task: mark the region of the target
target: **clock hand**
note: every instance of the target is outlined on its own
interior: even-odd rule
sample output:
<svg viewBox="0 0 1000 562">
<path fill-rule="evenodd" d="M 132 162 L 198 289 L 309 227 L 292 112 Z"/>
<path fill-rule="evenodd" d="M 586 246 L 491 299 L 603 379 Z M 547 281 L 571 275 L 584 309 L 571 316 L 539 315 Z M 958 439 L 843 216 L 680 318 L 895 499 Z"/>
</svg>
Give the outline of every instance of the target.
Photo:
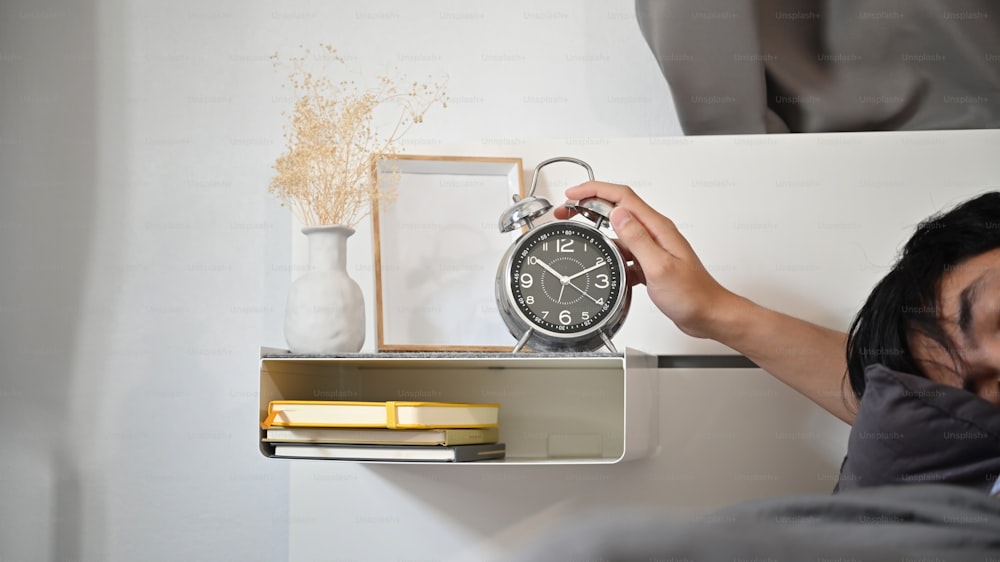
<svg viewBox="0 0 1000 562">
<path fill-rule="evenodd" d="M 560 274 L 542 260 L 535 258 L 537 264 L 546 270 L 559 279 L 561 286 L 559 295 L 556 300 L 557 302 L 561 302 L 565 287 L 569 280 L 566 276 Z"/>
<path fill-rule="evenodd" d="M 565 284 L 566 277 L 556 271 L 551 267 L 547 264 L 541 260 L 536 258 L 536 263 L 556 277 L 563 283 Z"/>
<path fill-rule="evenodd" d="M 567 280 L 565 283 L 575 289 L 596 304 L 600 305 L 601 303 L 597 302 L 599 301 L 578 287 L 570 281 Z"/>
<path fill-rule="evenodd" d="M 590 272 L 606 265 L 606 261 L 601 263 L 593 266 L 568 277 L 567 279 L 570 280 L 574 279 L 580 276 Z"/>
</svg>

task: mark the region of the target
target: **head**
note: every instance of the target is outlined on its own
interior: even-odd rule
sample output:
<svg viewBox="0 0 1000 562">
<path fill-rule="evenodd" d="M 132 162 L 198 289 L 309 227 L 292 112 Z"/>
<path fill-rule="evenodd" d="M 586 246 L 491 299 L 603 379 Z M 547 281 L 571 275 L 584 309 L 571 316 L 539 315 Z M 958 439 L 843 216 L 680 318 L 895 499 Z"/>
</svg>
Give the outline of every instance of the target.
<svg viewBox="0 0 1000 562">
<path fill-rule="evenodd" d="M 854 395 L 860 399 L 865 387 L 864 370 L 869 364 L 880 363 L 892 369 L 926 377 L 939 382 L 967 389 L 1000 406 L 1000 192 L 989 192 L 922 221 L 903 248 L 894 266 L 874 288 L 849 328 L 847 352 L 848 376 Z"/>
</svg>

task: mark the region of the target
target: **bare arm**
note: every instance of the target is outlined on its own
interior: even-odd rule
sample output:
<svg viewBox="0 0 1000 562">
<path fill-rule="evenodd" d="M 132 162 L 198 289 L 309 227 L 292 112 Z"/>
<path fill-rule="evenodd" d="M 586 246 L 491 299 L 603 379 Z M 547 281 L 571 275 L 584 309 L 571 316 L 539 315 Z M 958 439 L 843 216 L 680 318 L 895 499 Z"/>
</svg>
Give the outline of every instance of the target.
<svg viewBox="0 0 1000 562">
<path fill-rule="evenodd" d="M 741 297 L 737 297 L 742 303 L 727 311 L 721 311 L 722 319 L 714 322 L 714 329 L 708 337 L 724 344 L 745 355 L 766 371 L 847 423 L 853 423 L 855 400 L 846 379 L 846 333 L 833 330 L 766 308 Z"/>
<path fill-rule="evenodd" d="M 648 294 L 655 305 L 683 331 L 691 336 L 716 340 L 747 356 L 759 366 L 839 418 L 851 424 L 854 416 L 850 406 L 854 399 L 845 385 L 846 360 L 845 356 L 846 334 L 765 308 L 721 286 L 705 268 L 689 244 L 671 220 L 654 210 L 626 186 L 599 182 L 589 182 L 566 190 L 567 198 L 574 199 L 596 196 L 618 204 L 611 216 L 611 222 L 621 242 L 637 263 L 631 277 L 646 285 Z M 555 214 L 561 219 L 569 216 L 568 209 L 558 209 Z"/>
</svg>

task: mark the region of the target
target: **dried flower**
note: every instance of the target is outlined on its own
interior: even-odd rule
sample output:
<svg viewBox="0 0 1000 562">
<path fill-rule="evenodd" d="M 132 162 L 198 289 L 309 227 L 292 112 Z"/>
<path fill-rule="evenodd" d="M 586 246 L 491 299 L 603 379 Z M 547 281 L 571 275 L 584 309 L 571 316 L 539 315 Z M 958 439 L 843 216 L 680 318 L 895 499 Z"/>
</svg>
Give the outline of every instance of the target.
<svg viewBox="0 0 1000 562">
<path fill-rule="evenodd" d="M 403 88 L 389 75 L 378 76 L 375 86 L 364 88 L 349 80 L 334 83 L 329 77 L 313 75 L 306 67 L 309 50 L 305 48 L 305 56 L 288 59 L 291 66 L 289 81 L 294 93 L 294 103 L 285 133 L 287 148 L 274 165 L 276 173 L 268 189 L 287 205 L 303 225 L 325 225 L 336 224 L 354 227 L 371 212 L 372 206 L 390 202 L 395 197 L 395 185 L 377 185 L 373 172 L 376 158 L 394 156 L 403 150 L 399 141 L 413 125 L 422 122 L 426 112 L 436 103 L 446 106 L 445 85 L 414 82 Z M 327 55 L 322 57 L 344 65 L 344 60 L 330 45 L 321 45 Z M 388 134 L 380 134 L 377 125 L 385 120 L 385 111 L 393 111 L 388 117 Z M 277 68 L 282 63 L 276 54 L 272 58 Z"/>
</svg>

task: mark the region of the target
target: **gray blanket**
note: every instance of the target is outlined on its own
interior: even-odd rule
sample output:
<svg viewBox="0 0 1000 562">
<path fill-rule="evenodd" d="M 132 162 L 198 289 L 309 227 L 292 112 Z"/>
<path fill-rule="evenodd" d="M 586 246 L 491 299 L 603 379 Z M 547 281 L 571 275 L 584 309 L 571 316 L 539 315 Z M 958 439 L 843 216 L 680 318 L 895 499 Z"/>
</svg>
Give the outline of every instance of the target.
<svg viewBox="0 0 1000 562">
<path fill-rule="evenodd" d="M 653 509 L 637 509 L 602 512 L 574 522 L 526 548 L 514 558 L 523 562 L 595 560 L 648 562 L 655 560 L 721 561 L 756 560 L 783 561 L 825 560 L 888 561 L 914 560 L 979 561 L 1000 560 L 1000 498 L 989 496 L 980 491 L 952 485 L 921 484 L 860 489 L 835 495 L 812 495 L 763 499 L 742 503 L 696 521 L 678 521 L 677 514 Z"/>
</svg>

